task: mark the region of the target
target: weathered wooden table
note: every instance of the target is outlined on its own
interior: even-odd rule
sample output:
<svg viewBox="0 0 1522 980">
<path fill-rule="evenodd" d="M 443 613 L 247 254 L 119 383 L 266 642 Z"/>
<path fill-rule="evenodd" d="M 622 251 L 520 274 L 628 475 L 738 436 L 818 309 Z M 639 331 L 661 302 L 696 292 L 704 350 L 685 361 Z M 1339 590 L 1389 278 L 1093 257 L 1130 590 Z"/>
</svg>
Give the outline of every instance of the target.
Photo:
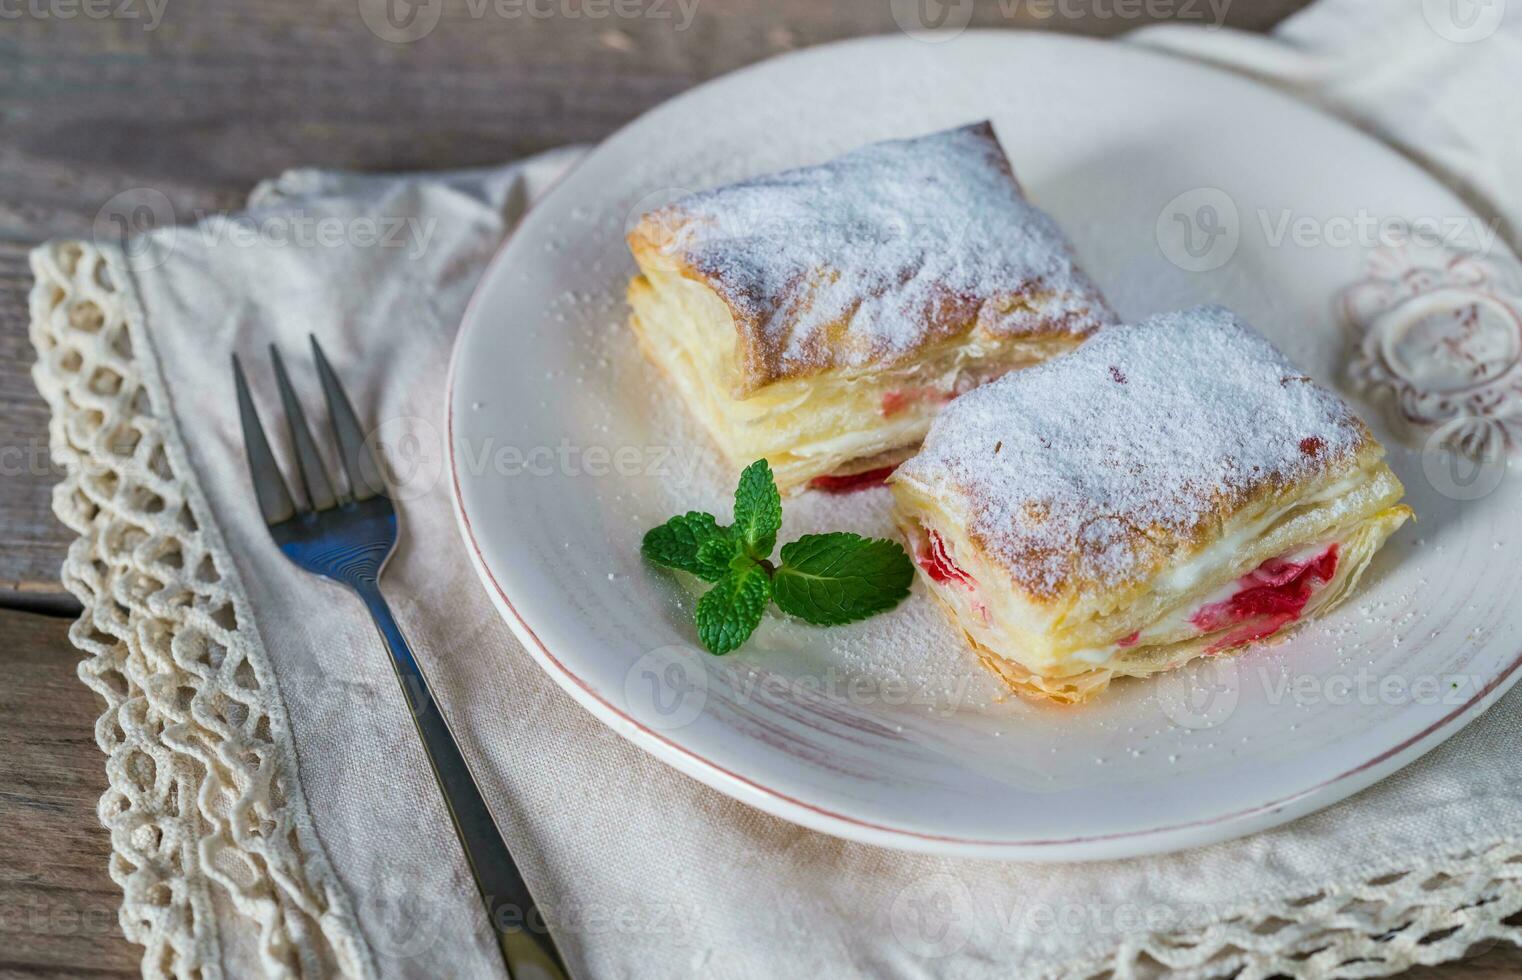
<svg viewBox="0 0 1522 980">
<path fill-rule="evenodd" d="M 887 3 L 832 5 L 814 0 L 650 0 L 616 6 L 596 0 L 418 0 L 420 15 L 441 14 L 428 35 L 412 43 L 387 43 L 367 26 L 384 0 L 27 0 L 0 7 L 0 677 L 0 977 L 134 976 L 138 951 L 121 937 L 114 920 L 119 893 L 105 872 L 110 846 L 93 810 L 104 785 L 103 758 L 93 744 L 96 698 L 73 677 L 78 655 L 66 638 L 75 605 L 57 579 L 69 536 L 51 515 L 46 412 L 28 377 L 32 356 L 26 333 L 27 250 L 50 236 L 90 236 L 98 209 L 117 192 L 149 186 L 168 194 L 179 216 L 238 206 L 254 181 L 299 164 L 383 171 L 497 163 L 563 143 L 598 140 L 643 110 L 707 78 L 788 49 L 898 28 Z M 1148 8 L 1213 17 L 1208 3 L 1118 4 L 1111 0 L 1003 0 L 974 7 L 972 25 L 1116 34 L 1145 22 Z M 1427 973 L 1446 977 L 1522 975 L 1522 952 L 1504 946 Z M 1265 30 L 1308 0 L 1246 0 L 1228 5 L 1228 25 Z"/>
</svg>

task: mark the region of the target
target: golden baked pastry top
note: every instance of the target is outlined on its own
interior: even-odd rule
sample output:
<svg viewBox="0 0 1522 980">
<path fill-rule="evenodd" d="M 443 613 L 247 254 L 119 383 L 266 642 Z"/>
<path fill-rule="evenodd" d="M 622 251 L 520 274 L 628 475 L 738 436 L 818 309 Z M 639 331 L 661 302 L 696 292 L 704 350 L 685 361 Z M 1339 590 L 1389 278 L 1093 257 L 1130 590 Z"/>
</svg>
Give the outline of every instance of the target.
<svg viewBox="0 0 1522 980">
<path fill-rule="evenodd" d="M 1077 266 L 1070 245 L 1056 223 L 1026 200 L 990 124 L 985 122 L 917 138 L 873 144 L 820 165 L 776 173 L 697 193 L 644 216 L 627 239 L 646 277 L 677 276 L 707 286 L 732 316 L 735 338 L 729 380 L 733 397 L 743 398 L 774 382 L 842 370 L 864 374 L 906 363 L 928 348 L 983 333 L 989 340 L 1062 336 L 1081 338 L 1116 320 L 1095 286 Z"/>
</svg>

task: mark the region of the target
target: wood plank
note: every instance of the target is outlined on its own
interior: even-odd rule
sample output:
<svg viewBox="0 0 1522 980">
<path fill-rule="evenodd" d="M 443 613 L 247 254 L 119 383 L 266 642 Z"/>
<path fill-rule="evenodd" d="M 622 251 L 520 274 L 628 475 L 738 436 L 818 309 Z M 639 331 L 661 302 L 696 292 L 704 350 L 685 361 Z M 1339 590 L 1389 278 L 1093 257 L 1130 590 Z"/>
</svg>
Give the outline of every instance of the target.
<svg viewBox="0 0 1522 980">
<path fill-rule="evenodd" d="M 51 488 L 59 476 L 48 456 L 46 406 L 31 381 L 32 348 L 27 338 L 26 296 L 31 284 L 23 246 L 0 240 L 0 596 L 7 592 L 56 593 L 62 589 L 58 582 L 60 563 L 70 537 L 51 512 Z"/>
<path fill-rule="evenodd" d="M 122 937 L 117 919 L 121 891 L 105 872 L 110 851 L 109 836 L 96 817 L 96 805 L 106 785 L 104 758 L 94 742 L 94 724 L 103 703 L 78 680 L 74 669 L 81 655 L 69 644 L 67 619 L 0 610 L 0 797 L 0 937 L 0 977 L 137 977 L 140 950 Z"/>
<path fill-rule="evenodd" d="M 1436 966 L 1415 968 L 1400 975 L 1406 980 L 1513 980 L 1522 975 L 1522 948 L 1509 943 L 1487 943 L 1478 944 L 1465 958 Z"/>
</svg>

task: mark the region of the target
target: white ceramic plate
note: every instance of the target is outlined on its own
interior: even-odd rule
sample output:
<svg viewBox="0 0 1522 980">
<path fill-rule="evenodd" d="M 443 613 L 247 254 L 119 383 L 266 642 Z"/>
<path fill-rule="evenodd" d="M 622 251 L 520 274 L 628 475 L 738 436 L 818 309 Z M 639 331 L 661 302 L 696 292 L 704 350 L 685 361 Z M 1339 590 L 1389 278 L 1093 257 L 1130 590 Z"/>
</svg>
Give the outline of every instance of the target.
<svg viewBox="0 0 1522 980">
<path fill-rule="evenodd" d="M 1350 604 L 1285 641 L 1144 682 L 1118 682 L 1099 702 L 1074 710 L 1004 699 L 920 591 L 891 615 L 831 631 L 770 618 L 743 651 L 721 659 L 693 651 L 692 597 L 669 575 L 641 564 L 638 545 L 645 529 L 684 509 L 710 509 L 727 521 L 731 477 L 630 341 L 621 291 L 633 267 L 622 238 L 633 216 L 684 191 L 829 157 L 862 144 L 991 118 L 1030 196 L 1066 226 L 1087 268 L 1126 318 L 1214 300 L 1237 308 L 1319 379 L 1342 389 L 1347 341 L 1334 309 L 1340 292 L 1366 275 L 1371 249 L 1345 239 L 1360 216 L 1468 220 L 1471 212 L 1431 178 L 1362 134 L 1246 80 L 1123 46 L 1027 34 L 974 32 L 938 45 L 903 37 L 863 40 L 783 57 L 703 86 L 647 114 L 600 146 L 532 211 L 486 272 L 457 339 L 449 394 L 451 455 L 461 527 L 488 590 L 529 650 L 566 690 L 618 733 L 715 788 L 790 820 L 848 838 L 922 851 L 1051 860 L 1125 856 L 1208 843 L 1267 827 L 1334 802 L 1414 759 L 1471 720 L 1515 679 L 1522 629 L 1517 548 L 1518 515 L 1510 488 L 1467 502 L 1436 491 L 1417 454 L 1395 447 L 1374 406 L 1359 401 L 1387 444 L 1420 519 L 1391 542 Z M 885 490 L 837 498 L 809 495 L 787 503 L 783 541 L 806 530 L 847 528 L 887 535 Z"/>
</svg>

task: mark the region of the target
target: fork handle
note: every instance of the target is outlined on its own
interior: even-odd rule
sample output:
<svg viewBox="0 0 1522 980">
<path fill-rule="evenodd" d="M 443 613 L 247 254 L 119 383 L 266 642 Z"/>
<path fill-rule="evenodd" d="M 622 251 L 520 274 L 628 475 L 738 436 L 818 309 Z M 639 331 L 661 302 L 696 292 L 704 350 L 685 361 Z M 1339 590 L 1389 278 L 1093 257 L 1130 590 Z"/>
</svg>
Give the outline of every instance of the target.
<svg viewBox="0 0 1522 980">
<path fill-rule="evenodd" d="M 472 872 L 511 977 L 565 980 L 569 977 L 549 931 L 492 818 L 481 793 L 428 686 L 425 677 L 377 584 L 363 583 L 356 587 L 388 648 L 409 709 Z"/>
</svg>

